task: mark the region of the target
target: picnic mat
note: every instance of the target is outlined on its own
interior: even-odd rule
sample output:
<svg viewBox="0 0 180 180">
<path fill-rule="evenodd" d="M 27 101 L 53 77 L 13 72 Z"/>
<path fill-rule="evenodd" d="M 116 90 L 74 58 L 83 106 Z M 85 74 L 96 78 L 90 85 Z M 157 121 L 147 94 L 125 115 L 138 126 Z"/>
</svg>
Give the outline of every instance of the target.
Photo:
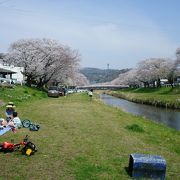
<svg viewBox="0 0 180 180">
<path fill-rule="evenodd" d="M 8 127 L 4 127 L 3 129 L 0 129 L 0 136 L 4 134 L 10 130 L 11 130 L 11 127 L 10 126 L 6 126 Z"/>
</svg>

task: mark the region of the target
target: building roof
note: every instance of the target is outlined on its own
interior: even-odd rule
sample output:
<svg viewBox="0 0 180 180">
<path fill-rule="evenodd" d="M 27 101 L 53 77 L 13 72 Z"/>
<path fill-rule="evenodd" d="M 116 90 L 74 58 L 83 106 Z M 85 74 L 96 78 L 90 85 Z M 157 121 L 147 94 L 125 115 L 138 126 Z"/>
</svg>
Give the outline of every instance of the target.
<svg viewBox="0 0 180 180">
<path fill-rule="evenodd" d="M 0 74 L 3 74 L 5 73 L 8 74 L 6 73 L 11 74 L 17 73 L 16 72 L 2 68 L 0 68 Z"/>
</svg>

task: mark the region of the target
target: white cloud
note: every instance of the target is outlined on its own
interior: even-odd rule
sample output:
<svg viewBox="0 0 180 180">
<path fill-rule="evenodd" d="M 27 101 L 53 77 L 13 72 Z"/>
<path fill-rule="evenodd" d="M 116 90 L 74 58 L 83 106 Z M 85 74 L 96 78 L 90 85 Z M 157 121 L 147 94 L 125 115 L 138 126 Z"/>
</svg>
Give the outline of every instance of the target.
<svg viewBox="0 0 180 180">
<path fill-rule="evenodd" d="M 116 19 L 108 19 L 108 22 L 102 19 L 91 19 L 86 22 L 86 18 L 80 19 L 71 19 L 71 16 L 67 18 L 63 17 L 55 17 L 52 15 L 47 16 L 47 15 L 36 16 L 31 14 L 22 16 L 23 15 L 18 15 L 4 18 L 1 22 L 5 26 L 1 29 L 2 41 L 4 44 L 8 44 L 18 39 L 23 38 L 44 37 L 57 39 L 61 42 L 79 50 L 83 57 L 82 62 L 82 66 L 96 66 L 103 67 L 111 61 L 112 66 L 119 68 L 120 67 L 127 67 L 134 66 L 136 63 L 144 58 L 153 57 L 173 57 L 175 51 L 178 46 L 172 41 L 169 35 L 163 33 L 157 24 L 156 24 L 149 19 L 139 14 L 126 13 L 121 18 L 116 17 Z M 1 50 L 5 47 L 0 46 Z"/>
</svg>

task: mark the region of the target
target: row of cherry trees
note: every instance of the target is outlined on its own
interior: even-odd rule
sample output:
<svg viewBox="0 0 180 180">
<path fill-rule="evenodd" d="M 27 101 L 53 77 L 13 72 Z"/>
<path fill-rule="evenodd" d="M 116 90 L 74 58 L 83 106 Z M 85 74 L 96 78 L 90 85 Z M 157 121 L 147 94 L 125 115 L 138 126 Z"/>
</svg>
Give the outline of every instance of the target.
<svg viewBox="0 0 180 180">
<path fill-rule="evenodd" d="M 119 77 L 111 82 L 113 84 L 117 84 L 128 85 L 132 87 L 136 87 L 141 86 L 147 87 L 151 86 L 156 87 L 160 87 L 161 85 L 161 80 L 164 79 L 168 79 L 169 84 L 173 85 L 178 75 L 180 75 L 179 65 L 180 63 L 180 49 L 179 47 L 176 51 L 176 55 L 177 59 L 175 60 L 168 59 L 164 58 L 152 58 L 141 61 L 137 64 L 137 67 L 123 74 L 120 74 Z"/>
<path fill-rule="evenodd" d="M 39 88 L 41 88 L 45 85 L 49 83 L 59 84 L 65 84 L 70 83 L 70 85 L 82 85 L 88 83 L 87 79 L 82 74 L 80 75 L 78 70 L 79 66 L 80 56 L 78 52 L 74 50 L 67 46 L 61 44 L 55 40 L 47 39 L 23 39 L 16 42 L 12 43 L 7 54 L 3 59 L 4 63 L 12 64 L 18 66 L 24 67 L 23 73 L 27 79 L 26 78 L 27 85 L 31 86 L 32 83 L 36 83 Z"/>
</svg>

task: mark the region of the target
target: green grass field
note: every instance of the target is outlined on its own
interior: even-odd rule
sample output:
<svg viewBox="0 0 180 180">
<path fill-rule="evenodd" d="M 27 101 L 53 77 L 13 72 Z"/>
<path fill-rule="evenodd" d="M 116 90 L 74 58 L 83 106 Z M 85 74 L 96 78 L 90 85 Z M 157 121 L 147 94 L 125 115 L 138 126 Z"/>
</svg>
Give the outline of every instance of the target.
<svg viewBox="0 0 180 180">
<path fill-rule="evenodd" d="M 54 98 L 48 98 L 44 92 L 38 92 L 37 90 L 21 87 L 17 87 L 13 90 L 0 90 L 1 96 L 5 103 L 13 100 L 16 104 L 20 119 L 26 118 L 40 124 L 41 128 L 36 132 L 32 132 L 25 128 L 20 129 L 16 134 L 9 132 L 0 137 L 0 142 L 13 140 L 16 142 L 22 140 L 27 133 L 38 148 L 38 152 L 30 157 L 23 156 L 20 152 L 4 153 L 0 152 L 0 160 L 1 164 L 0 179 L 68 179 L 76 179 L 80 180 L 89 179 L 131 179 L 127 172 L 129 158 L 129 154 L 134 153 L 140 153 L 162 155 L 167 162 L 167 171 L 166 176 L 168 180 L 180 179 L 179 165 L 180 159 L 180 132 L 171 129 L 144 119 L 140 117 L 130 115 L 115 108 L 105 105 L 95 96 L 91 101 L 86 94 L 74 94 L 66 97 Z M 1 107 L 1 115 L 4 116 L 5 106 Z M 19 97 L 29 96 L 19 101 Z M 4 92 L 7 96 L 2 96 Z"/>
</svg>

